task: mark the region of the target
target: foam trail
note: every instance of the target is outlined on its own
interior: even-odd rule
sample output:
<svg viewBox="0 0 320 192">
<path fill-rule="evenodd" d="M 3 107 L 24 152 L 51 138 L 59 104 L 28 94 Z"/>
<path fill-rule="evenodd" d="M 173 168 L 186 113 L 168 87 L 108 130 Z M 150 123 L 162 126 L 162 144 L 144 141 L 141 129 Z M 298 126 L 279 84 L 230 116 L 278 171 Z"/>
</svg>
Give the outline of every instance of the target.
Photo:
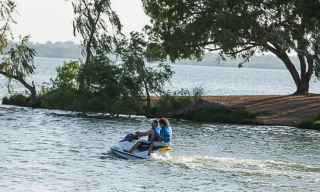
<svg viewBox="0 0 320 192">
<path fill-rule="evenodd" d="M 315 176 L 320 177 L 320 166 L 310 165 L 295 163 L 271 160 L 264 160 L 242 159 L 220 157 L 200 156 L 176 156 L 174 157 L 170 156 L 154 155 L 153 159 L 170 164 L 174 166 L 178 166 L 183 168 L 192 169 L 212 169 L 220 171 L 226 171 L 237 172 L 246 174 L 261 175 L 276 175 L 297 176 L 304 175 Z"/>
</svg>

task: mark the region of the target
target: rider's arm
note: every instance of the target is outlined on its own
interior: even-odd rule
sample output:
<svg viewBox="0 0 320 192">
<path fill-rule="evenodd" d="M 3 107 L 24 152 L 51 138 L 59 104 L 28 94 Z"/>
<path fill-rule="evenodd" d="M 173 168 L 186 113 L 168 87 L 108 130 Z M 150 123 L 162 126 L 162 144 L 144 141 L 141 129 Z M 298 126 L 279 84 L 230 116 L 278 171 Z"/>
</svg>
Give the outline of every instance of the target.
<svg viewBox="0 0 320 192">
<path fill-rule="evenodd" d="M 154 132 L 150 130 L 148 134 L 148 141 L 153 142 L 154 140 Z"/>
<path fill-rule="evenodd" d="M 137 137 L 141 137 L 148 136 L 150 132 L 150 130 L 149 130 L 145 132 L 139 132 L 139 131 L 135 133 L 139 136 Z"/>
<path fill-rule="evenodd" d="M 153 149 L 154 145 L 155 144 L 151 143 L 148 150 L 148 155 L 150 155 Z"/>
</svg>

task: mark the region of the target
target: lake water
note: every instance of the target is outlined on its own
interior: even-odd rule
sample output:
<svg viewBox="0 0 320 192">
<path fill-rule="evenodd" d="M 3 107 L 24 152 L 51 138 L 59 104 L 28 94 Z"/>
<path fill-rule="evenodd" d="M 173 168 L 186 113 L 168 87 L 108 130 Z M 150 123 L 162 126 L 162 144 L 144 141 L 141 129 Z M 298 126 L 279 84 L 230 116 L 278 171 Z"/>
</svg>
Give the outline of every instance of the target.
<svg viewBox="0 0 320 192">
<path fill-rule="evenodd" d="M 93 114 L 89 117 L 84 117 L 75 113 L 52 110 L 22 108 L 7 106 L 0 106 L 0 191 L 21 192 L 63 192 L 67 191 L 94 192 L 117 191 L 121 192 L 160 191 L 210 191 L 225 192 L 242 191 L 291 192 L 320 191 L 320 132 L 303 130 L 287 127 L 202 124 L 180 121 L 171 121 L 175 133 L 173 145 L 174 150 L 168 158 L 155 157 L 152 161 L 127 161 L 116 158 L 109 153 L 110 147 L 126 134 L 134 131 L 149 128 L 150 120 L 143 117 L 127 118 L 108 118 Z M 274 73 L 268 70 L 207 67 L 181 66 L 175 66 L 178 74 L 173 81 L 172 87 L 180 85 L 187 88 L 195 86 L 212 87 L 207 91 L 211 94 L 243 94 L 248 92 L 252 94 L 288 93 L 294 88 L 286 78 L 286 72 L 279 70 Z M 49 80 L 59 60 L 41 59 L 46 64 L 41 66 L 41 72 L 36 75 L 39 82 Z M 252 82 L 248 74 L 255 76 L 260 82 Z M 2 85 L 1 92 L 5 93 L 5 81 L 1 80 Z M 221 82 L 226 83 L 230 88 L 223 88 Z M 312 88 L 317 91 L 319 87 L 315 83 Z M 268 92 L 262 90 L 267 87 L 271 88 Z M 275 78 L 270 84 L 272 73 Z"/>
<path fill-rule="evenodd" d="M 173 69 L 175 72 L 171 83 L 166 87 L 171 90 L 177 90 L 182 88 L 191 90 L 195 87 L 202 87 L 205 91 L 205 95 L 259 95 L 290 94 L 295 91 L 295 85 L 288 71 L 279 69 L 268 69 L 246 68 L 223 67 L 203 66 L 181 65 L 173 65 Z M 37 68 L 35 76 L 34 75 L 35 83 L 39 86 L 50 84 L 50 79 L 55 77 L 56 73 L 55 72 L 56 67 L 63 65 L 64 59 L 37 58 L 35 62 Z M 320 93 L 320 82 L 312 79 L 310 87 L 312 92 Z M 0 88 L 5 89 L 8 82 L 0 75 Z M 1 95 L 7 95 L 4 89 L 0 94 Z"/>
</svg>

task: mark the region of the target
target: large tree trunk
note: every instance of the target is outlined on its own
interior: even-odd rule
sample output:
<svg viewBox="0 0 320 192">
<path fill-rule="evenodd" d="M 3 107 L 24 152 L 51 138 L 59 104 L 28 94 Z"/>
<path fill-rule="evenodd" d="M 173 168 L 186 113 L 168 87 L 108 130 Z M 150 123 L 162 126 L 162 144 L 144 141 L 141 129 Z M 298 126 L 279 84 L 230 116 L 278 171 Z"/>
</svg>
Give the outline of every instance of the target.
<svg viewBox="0 0 320 192">
<path fill-rule="evenodd" d="M 18 79 L 19 82 L 24 85 L 24 87 L 28 89 L 30 91 L 31 103 L 30 103 L 32 107 L 35 107 L 37 104 L 37 94 L 35 85 L 33 81 L 32 80 L 32 85 L 28 84 L 25 80 L 21 78 L 22 79 Z"/>
<path fill-rule="evenodd" d="M 0 75 L 1 74 L 7 77 L 7 78 L 11 78 L 16 80 L 22 84 L 25 88 L 29 90 L 30 94 L 31 102 L 30 100 L 30 105 L 31 107 L 35 107 L 37 104 L 37 93 L 35 85 L 33 81 L 31 85 L 27 82 L 26 81 L 23 77 L 15 76 L 3 71 L 0 71 Z"/>
<path fill-rule="evenodd" d="M 307 95 L 309 92 L 309 86 L 312 75 L 314 72 L 314 61 L 312 57 L 313 56 L 305 56 L 304 54 L 300 53 L 298 53 L 298 59 L 299 57 L 301 71 L 300 72 L 300 80 L 298 85 L 297 83 L 297 90 L 295 93 L 295 95 Z"/>
<path fill-rule="evenodd" d="M 300 61 L 300 75 L 296 67 L 291 60 L 287 53 L 280 48 L 279 46 L 275 46 L 273 47 L 267 44 L 265 46 L 280 59 L 283 61 L 286 67 L 290 73 L 293 79 L 296 86 L 296 92 L 294 92 L 294 95 L 307 95 L 309 92 L 309 85 L 311 78 L 312 75 L 314 71 L 314 65 L 313 67 L 314 62 L 312 57 L 311 56 L 307 56 L 304 54 L 298 53 L 298 57 Z"/>
<path fill-rule="evenodd" d="M 295 93 L 293 94 L 296 95 L 307 95 L 309 92 L 309 84 L 310 80 L 309 80 L 305 77 L 303 78 L 302 79 L 297 86 L 297 89 Z"/>
</svg>

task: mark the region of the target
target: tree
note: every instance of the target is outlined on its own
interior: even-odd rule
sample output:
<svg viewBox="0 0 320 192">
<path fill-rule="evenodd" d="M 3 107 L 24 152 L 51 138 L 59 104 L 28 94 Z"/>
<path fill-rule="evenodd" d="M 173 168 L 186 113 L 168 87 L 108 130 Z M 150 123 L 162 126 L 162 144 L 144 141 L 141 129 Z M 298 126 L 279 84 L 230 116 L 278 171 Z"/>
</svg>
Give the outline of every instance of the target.
<svg viewBox="0 0 320 192">
<path fill-rule="evenodd" d="M 74 32 L 75 36 L 80 35 L 84 49 L 84 54 L 86 58 L 84 63 L 88 64 L 93 57 L 95 53 L 97 48 L 101 46 L 107 50 L 111 51 L 112 40 L 112 36 L 108 36 L 107 33 L 112 34 L 112 32 L 120 33 L 122 27 L 119 19 L 117 15 L 112 9 L 110 0 L 73 0 L 72 3 L 74 9 L 75 17 L 73 24 Z M 101 38 L 105 38 L 104 44 L 100 43 Z"/>
<path fill-rule="evenodd" d="M 13 47 L 9 49 L 3 59 L 3 62 L 0 63 L 0 74 L 1 74 L 7 77 L 10 81 L 13 79 L 19 82 L 30 92 L 31 96 L 31 105 L 35 104 L 37 95 L 36 88 L 33 81 L 30 85 L 26 80 L 26 76 L 30 75 L 34 72 L 35 68 L 33 61 L 36 54 L 34 49 L 30 48 L 28 45 L 28 37 L 24 37 L 19 44 L 17 44 Z"/>
<path fill-rule="evenodd" d="M 15 12 L 16 6 L 15 2 L 11 0 L 1 0 L 0 3 L 0 53 L 3 54 L 5 49 L 8 45 L 8 34 L 10 31 L 10 24 L 14 22 L 14 20 L 12 14 Z"/>
<path fill-rule="evenodd" d="M 295 94 L 307 94 L 309 91 L 309 83 L 314 71 L 315 67 L 320 64 L 319 55 L 320 13 L 320 1 L 316 0 L 305 1 L 301 0 L 287 0 L 283 1 L 275 0 L 177 0 L 142 0 L 146 12 L 151 18 L 152 26 L 149 32 L 159 41 L 164 52 L 168 54 L 173 61 L 182 58 L 199 58 L 207 51 L 220 51 L 221 56 L 227 56 L 236 57 L 241 56 L 247 60 L 256 53 L 271 52 L 282 60 L 292 77 L 297 88 Z M 299 66 L 295 66 L 290 58 L 290 54 L 295 54 L 299 59 Z"/>
<path fill-rule="evenodd" d="M 29 43 L 29 37 L 27 36 L 22 38 L 20 42 L 10 47 L 8 42 L 12 39 L 11 36 L 10 24 L 14 23 L 13 14 L 15 11 L 16 5 L 13 1 L 9 0 L 0 1 L 0 31 L 1 29 L 0 38 L 0 53 L 3 54 L 2 59 L 0 63 L 0 74 L 6 76 L 9 80 L 14 79 L 21 83 L 24 87 L 28 89 L 31 95 L 31 105 L 35 104 L 36 100 L 36 89 L 34 83 L 30 84 L 26 81 L 26 77 L 34 72 L 35 66 L 33 65 L 33 61 L 36 54 L 34 49 L 30 48 Z"/>
<path fill-rule="evenodd" d="M 105 49 L 105 51 L 110 52 L 112 48 L 114 37 L 111 32 L 115 32 L 117 34 L 121 32 L 122 27 L 119 19 L 117 15 L 112 9 L 110 0 L 73 0 L 72 3 L 74 10 L 75 18 L 73 23 L 74 33 L 75 36 L 79 35 L 82 41 L 82 45 L 84 48 L 83 55 L 85 56 L 85 60 L 81 70 L 86 70 L 88 64 L 92 63 L 92 61 L 98 49 Z M 86 88 L 86 83 L 83 76 L 79 76 L 80 83 L 79 86 L 81 92 Z"/>
<path fill-rule="evenodd" d="M 121 64 L 125 74 L 130 74 L 130 76 L 136 78 L 135 82 L 142 91 L 146 96 L 147 104 L 147 113 L 149 113 L 151 108 L 151 94 L 159 94 L 164 92 L 164 87 L 165 83 L 171 79 L 173 72 L 168 64 L 161 63 L 156 67 L 148 66 L 145 59 L 154 60 L 160 60 L 160 58 L 155 50 L 157 50 L 154 45 L 156 45 L 151 41 L 147 41 L 144 35 L 140 33 L 136 32 L 130 32 L 130 39 L 125 38 L 118 44 L 119 46 L 116 52 L 119 53 L 122 63 Z"/>
</svg>

